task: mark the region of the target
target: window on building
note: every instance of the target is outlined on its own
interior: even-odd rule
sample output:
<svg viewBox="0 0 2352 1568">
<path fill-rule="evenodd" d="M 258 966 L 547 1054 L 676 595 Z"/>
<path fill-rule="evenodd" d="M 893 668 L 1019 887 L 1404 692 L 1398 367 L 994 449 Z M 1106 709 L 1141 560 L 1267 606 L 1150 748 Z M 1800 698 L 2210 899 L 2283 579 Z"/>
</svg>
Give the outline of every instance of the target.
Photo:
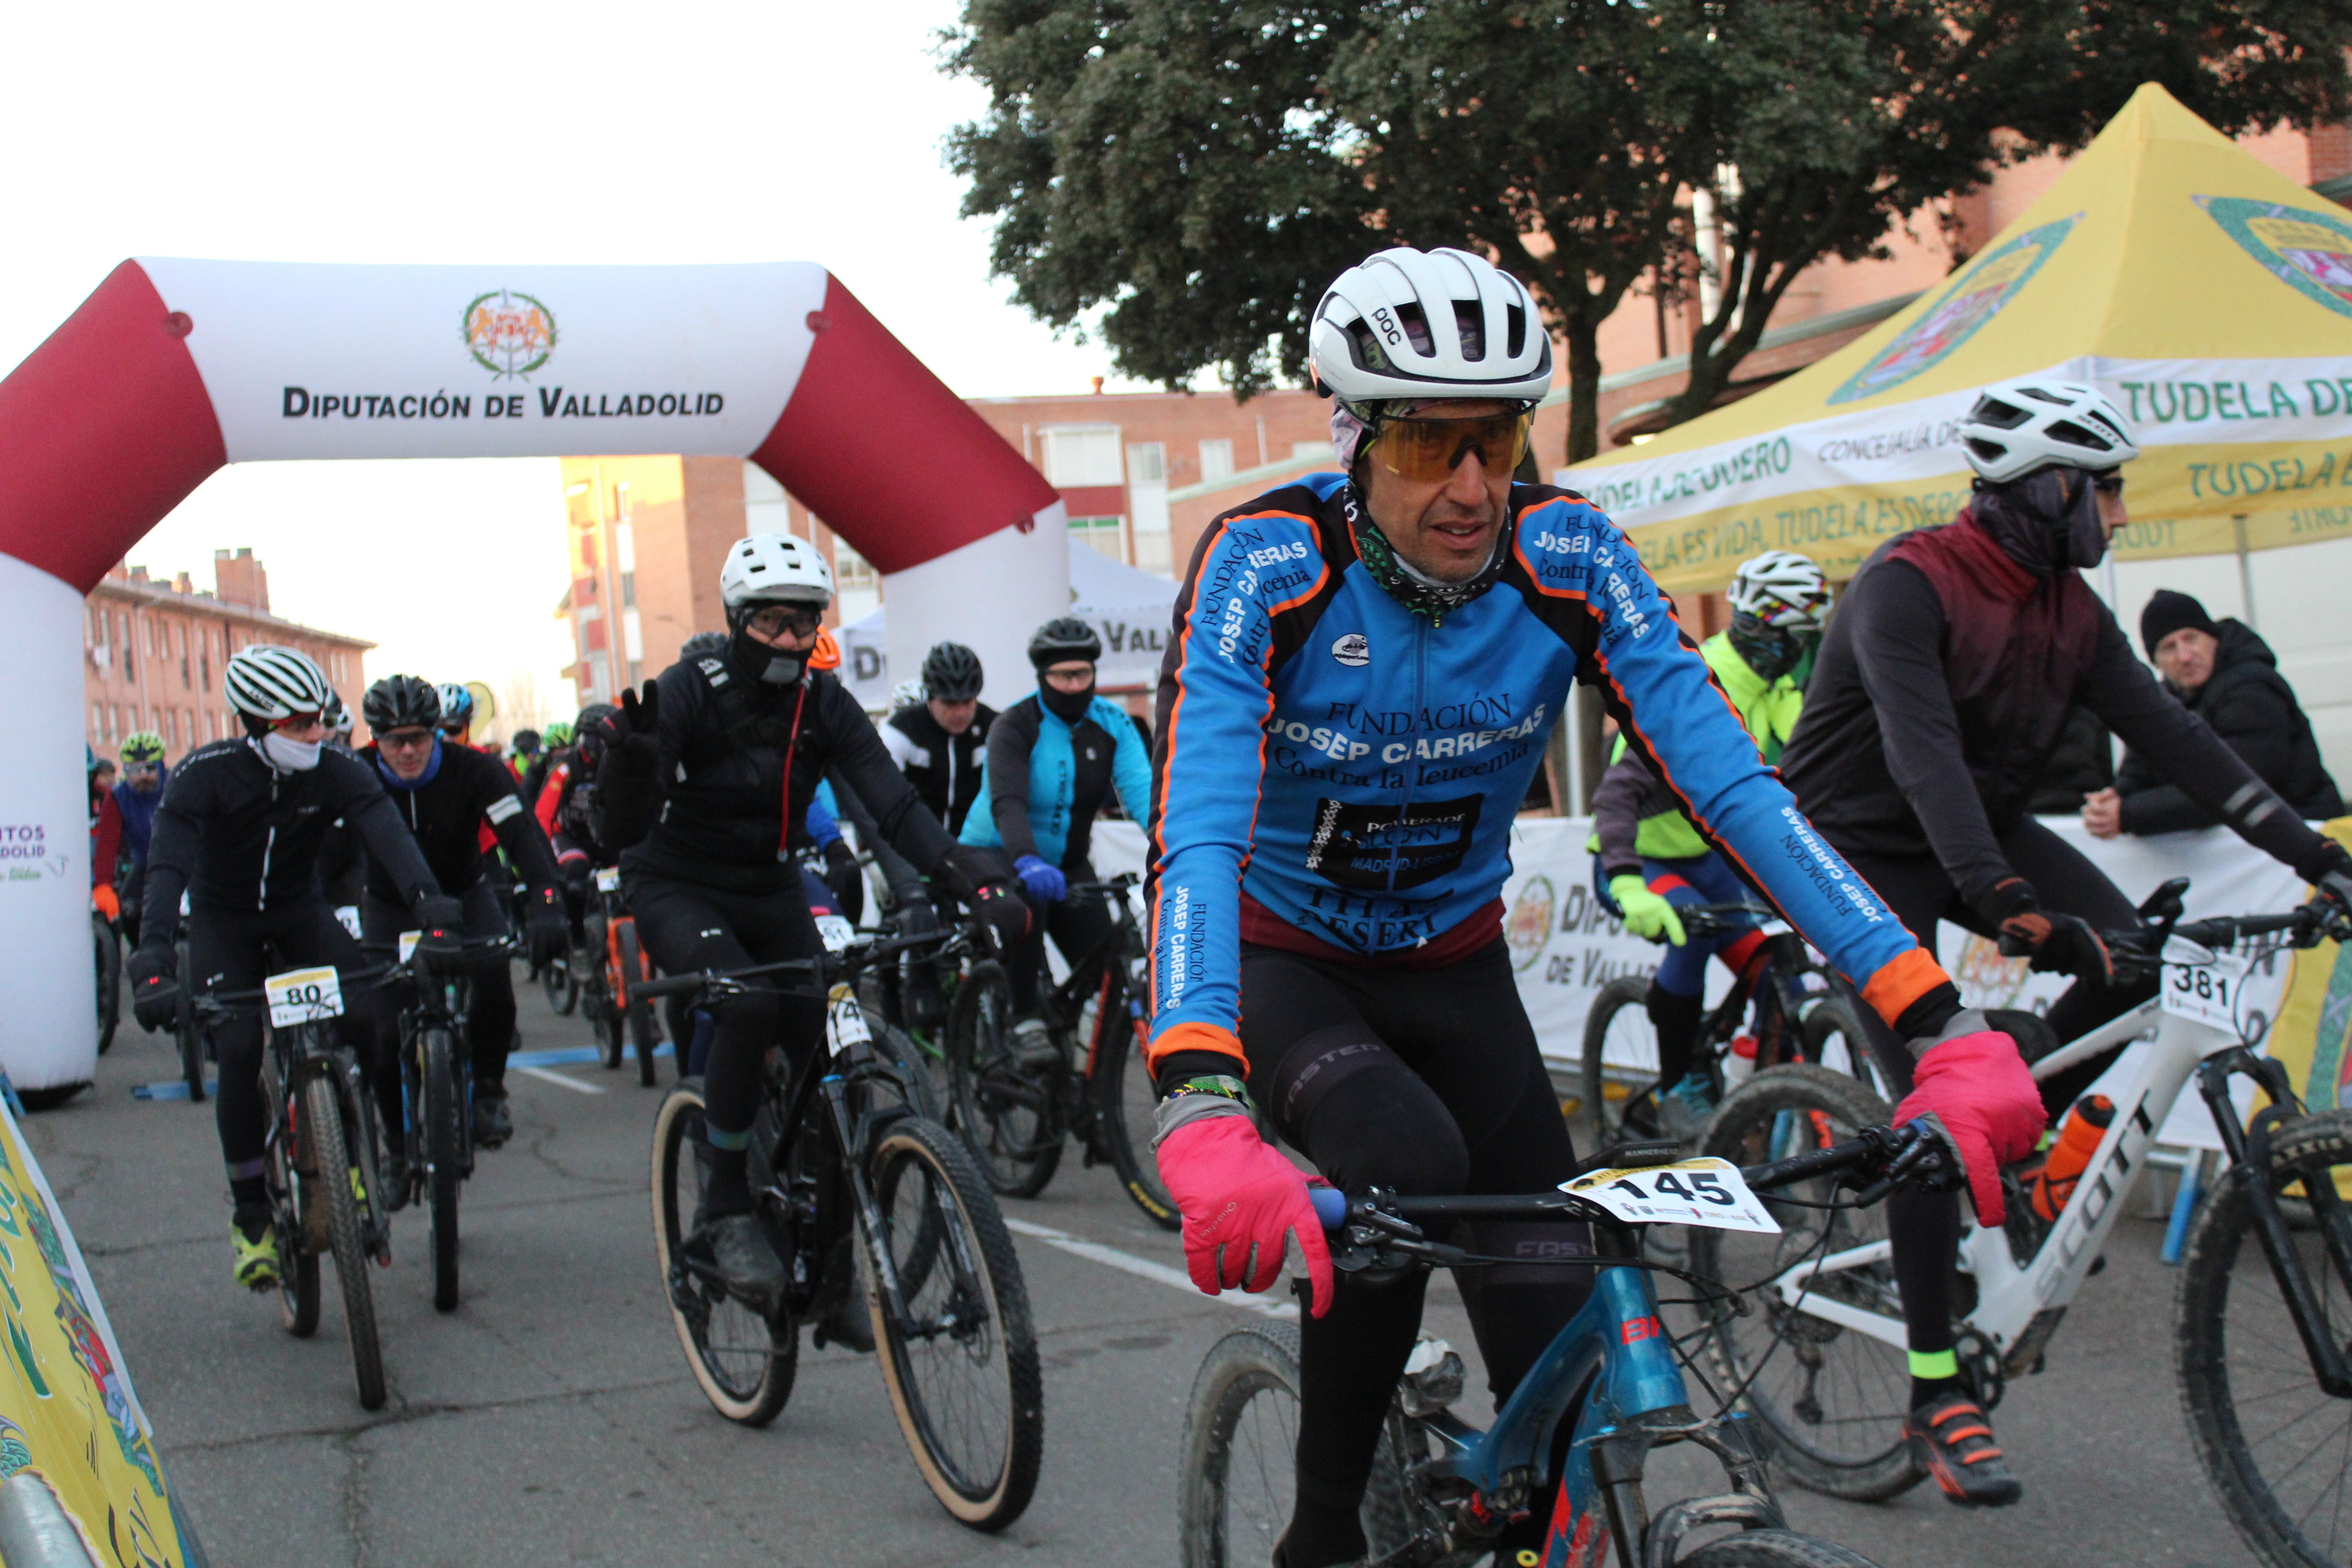
<svg viewBox="0 0 2352 1568">
<path fill-rule="evenodd" d="M 1162 442 L 1131 444 L 1126 448 L 1129 482 L 1132 485 L 1151 485 L 1166 483 L 1165 447 Z"/>
<path fill-rule="evenodd" d="M 1206 482 L 1227 479 L 1234 472 L 1232 439 L 1202 440 L 1199 444 L 1202 481 Z"/>
<path fill-rule="evenodd" d="M 1046 426 L 1041 432 L 1047 481 L 1059 489 L 1122 485 L 1124 481 L 1120 459 L 1119 433 L 1116 426 Z"/>
<path fill-rule="evenodd" d="M 878 584 L 878 574 L 872 564 L 845 542 L 835 538 L 835 575 L 836 589 L 845 591 L 875 589 Z"/>
<path fill-rule="evenodd" d="M 94 702 L 90 706 L 90 731 L 93 738 L 102 738 L 106 732 L 103 704 Z"/>
<path fill-rule="evenodd" d="M 1067 525 L 1071 541 L 1080 542 L 1112 559 L 1126 562 L 1124 518 L 1117 516 L 1070 518 Z"/>
</svg>

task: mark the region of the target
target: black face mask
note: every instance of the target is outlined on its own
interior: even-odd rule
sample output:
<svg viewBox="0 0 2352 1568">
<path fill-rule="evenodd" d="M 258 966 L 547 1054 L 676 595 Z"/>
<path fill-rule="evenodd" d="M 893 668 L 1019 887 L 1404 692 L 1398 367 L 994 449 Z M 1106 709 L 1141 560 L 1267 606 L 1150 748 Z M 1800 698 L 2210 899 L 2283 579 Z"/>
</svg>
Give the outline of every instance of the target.
<svg viewBox="0 0 2352 1568">
<path fill-rule="evenodd" d="M 2106 549 L 2105 532 L 2099 520 L 2095 489 L 2087 471 L 2067 467 L 2044 468 L 2004 486 L 1977 481 L 1971 510 L 2010 557 L 2036 576 L 2048 577 L 2064 570 L 2095 568 L 2103 559 Z"/>
<path fill-rule="evenodd" d="M 1095 696 L 1095 686 L 1092 682 L 1077 692 L 1066 691 L 1045 680 L 1041 676 L 1039 682 L 1039 694 L 1042 706 L 1067 723 L 1075 724 L 1085 715 Z"/>
<path fill-rule="evenodd" d="M 1745 612 L 1735 614 L 1727 637 L 1732 647 L 1748 667 L 1769 683 L 1796 669 L 1807 651 L 1807 637 L 1789 629 L 1772 626 Z"/>
<path fill-rule="evenodd" d="M 800 681 L 814 648 L 794 653 L 771 647 L 754 638 L 744 626 L 739 626 L 731 635 L 730 653 L 735 667 L 768 685 L 789 686 Z"/>
</svg>

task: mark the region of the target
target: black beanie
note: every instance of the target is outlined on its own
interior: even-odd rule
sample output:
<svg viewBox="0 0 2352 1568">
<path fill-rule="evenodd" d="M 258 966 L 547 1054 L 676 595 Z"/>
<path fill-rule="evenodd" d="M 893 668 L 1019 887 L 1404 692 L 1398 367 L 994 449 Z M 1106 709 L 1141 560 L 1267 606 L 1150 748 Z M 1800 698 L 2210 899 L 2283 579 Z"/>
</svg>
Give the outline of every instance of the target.
<svg viewBox="0 0 2352 1568">
<path fill-rule="evenodd" d="M 2168 635 L 2183 628 L 2194 628 L 2219 639 L 2220 629 L 2197 598 L 2173 590 L 2158 589 L 2143 610 L 2139 626 L 2147 656 L 2153 658 L 2157 647 Z"/>
</svg>

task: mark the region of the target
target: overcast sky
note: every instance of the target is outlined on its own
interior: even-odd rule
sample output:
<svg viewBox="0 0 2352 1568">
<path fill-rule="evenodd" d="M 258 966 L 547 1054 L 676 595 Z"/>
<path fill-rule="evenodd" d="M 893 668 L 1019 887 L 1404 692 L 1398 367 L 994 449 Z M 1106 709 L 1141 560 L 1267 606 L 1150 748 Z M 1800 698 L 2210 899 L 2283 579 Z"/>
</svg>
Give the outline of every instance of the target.
<svg viewBox="0 0 2352 1568">
<path fill-rule="evenodd" d="M 637 264 L 806 259 L 823 262 L 961 395 L 1080 392 L 1108 367 L 1101 349 L 1055 339 L 987 276 L 988 226 L 958 220 L 962 184 L 941 165 L 942 138 L 984 106 L 980 89 L 938 70 L 935 35 L 958 17 L 957 0 L 607 6 L 492 4 L 28 6 L 10 16 L 11 90 L 0 99 L 0 139 L 13 148 L 9 212 L 14 240 L 0 263 L 0 365 L 21 360 L 126 256 L 152 255 L 338 262 Z M 248 464 L 218 472 L 144 541 L 131 560 L 208 584 L 214 549 L 252 545 L 266 562 L 278 612 L 380 642 L 369 669 L 504 683 L 520 668 L 550 683 L 569 646 L 551 610 L 564 588 L 560 487 L 553 460 Z"/>
</svg>

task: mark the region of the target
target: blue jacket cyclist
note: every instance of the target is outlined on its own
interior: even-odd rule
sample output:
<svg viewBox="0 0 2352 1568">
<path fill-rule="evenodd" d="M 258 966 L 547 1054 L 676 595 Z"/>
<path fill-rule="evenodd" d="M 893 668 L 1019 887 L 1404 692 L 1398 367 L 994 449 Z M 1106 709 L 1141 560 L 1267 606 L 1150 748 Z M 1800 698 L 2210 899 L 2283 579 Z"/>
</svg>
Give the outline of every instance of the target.
<svg viewBox="0 0 2352 1568">
<path fill-rule="evenodd" d="M 1332 1183 L 1409 1194 L 1537 1193 L 1564 1179 L 1575 1162 L 1501 937 L 1511 826 L 1573 680 L 1597 691 L 1708 847 L 1723 855 L 1859 987 L 1866 1002 L 1925 1054 L 1920 1078 L 1947 1085 L 1935 1111 L 1982 1125 L 1985 1101 L 2020 1089 L 1930 1071 L 1956 1046 L 1990 1037 L 1946 974 L 1812 828 L 1761 760 L 1724 690 L 1622 533 L 1584 498 L 1510 478 L 1526 456 L 1530 411 L 1552 383 L 1549 341 L 1525 286 L 1465 251 L 1392 248 L 1344 273 L 1322 297 L 1308 329 L 1318 387 L 1331 395 L 1338 471 L 1285 484 L 1211 522 L 1195 552 L 1176 605 L 1157 719 L 1150 1051 L 1160 1096 L 1154 1148 L 1182 1218 L 1187 1267 L 1202 1289 L 1267 1289 L 1294 1235 L 1304 1255 L 1313 1304 L 1302 1325 L 1301 1391 L 1293 1516 L 1275 1555 L 1287 1568 L 1351 1562 L 1366 1551 L 1357 1510 L 1397 1376 L 1416 1338 L 1424 1277 L 1335 1281 L 1302 1172 L 1260 1137 L 1253 1109 Z M 1481 1224 L 1465 1239 L 1471 1252 L 1527 1259 L 1505 1268 L 1463 1270 L 1461 1291 L 1498 1399 L 1509 1393 L 1590 1290 L 1582 1226 Z M 1502 1563 L 1553 1559 L 1541 1510 L 1509 1527 L 1494 1545 Z"/>
<path fill-rule="evenodd" d="M 960 834 L 964 845 L 1003 848 L 1013 860 L 1024 896 L 1043 917 L 1013 959 L 1015 1052 L 1025 1058 L 1053 1050 L 1036 1010 L 1046 933 L 1073 968 L 1087 964 L 1111 932 L 1112 920 L 1099 899 L 1070 899 L 1068 885 L 1095 879 L 1089 858 L 1092 821 L 1115 791 L 1127 816 L 1144 821 L 1150 797 L 1150 763 L 1139 734 L 1127 713 L 1094 690 L 1101 640 L 1087 621 L 1066 616 L 1041 626 L 1028 646 L 1040 689 L 998 715 L 990 731 L 983 780 Z"/>
</svg>

